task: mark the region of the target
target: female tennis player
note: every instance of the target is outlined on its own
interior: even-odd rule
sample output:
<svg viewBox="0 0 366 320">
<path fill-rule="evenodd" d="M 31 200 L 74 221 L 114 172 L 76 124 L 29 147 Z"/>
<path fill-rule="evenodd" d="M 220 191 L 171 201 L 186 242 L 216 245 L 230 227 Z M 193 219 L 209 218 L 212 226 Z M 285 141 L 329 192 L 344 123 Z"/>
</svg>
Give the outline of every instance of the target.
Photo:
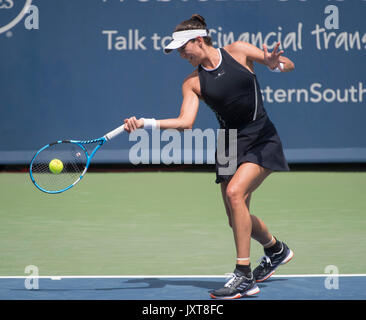
<svg viewBox="0 0 366 320">
<path fill-rule="evenodd" d="M 254 62 L 260 63 L 277 72 L 286 72 L 294 70 L 294 63 L 283 55 L 278 42 L 270 54 L 265 44 L 262 50 L 248 43 L 238 41 L 221 48 L 213 47 L 204 18 L 196 13 L 188 20 L 182 22 L 174 30 L 173 39 L 164 49 L 166 54 L 175 49 L 196 69 L 184 80 L 182 85 L 183 99 L 179 116 L 173 119 L 156 120 L 132 117 L 125 120 L 125 131 L 131 132 L 139 128 L 179 129 L 177 130 L 191 129 L 196 119 L 200 98 L 215 112 L 221 129 L 236 129 L 237 157 L 236 171 L 223 175 L 221 170 L 222 166 L 218 160 L 219 154 L 216 154 L 216 183 L 220 183 L 229 224 L 233 231 L 237 255 L 236 266 L 231 278 L 224 287 L 210 292 L 211 298 L 232 299 L 259 293 L 259 289 L 256 283 L 268 279 L 279 265 L 286 263 L 293 257 L 293 253 L 284 242 L 278 240 L 271 234 L 262 220 L 249 212 L 251 195 L 272 171 L 288 171 L 289 167 L 284 156 L 282 145 L 276 129 L 264 109 L 260 88 L 254 70 Z M 250 243 L 251 237 L 263 245 L 265 254 L 260 263 L 252 272 L 250 262 Z M 226 153 L 228 148 L 229 132 L 225 136 Z"/>
</svg>

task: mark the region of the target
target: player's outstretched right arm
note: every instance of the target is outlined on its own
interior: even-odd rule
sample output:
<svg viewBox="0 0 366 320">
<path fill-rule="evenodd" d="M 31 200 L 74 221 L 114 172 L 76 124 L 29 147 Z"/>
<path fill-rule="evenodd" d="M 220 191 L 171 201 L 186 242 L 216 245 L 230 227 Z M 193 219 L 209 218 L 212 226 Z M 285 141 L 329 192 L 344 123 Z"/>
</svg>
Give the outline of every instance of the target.
<svg viewBox="0 0 366 320">
<path fill-rule="evenodd" d="M 198 77 L 193 74 L 184 81 L 182 87 L 183 101 L 181 107 L 179 116 L 176 118 L 158 120 L 152 119 L 143 119 L 145 118 L 136 119 L 136 117 L 132 117 L 124 120 L 125 125 L 125 129 L 127 132 L 131 132 L 137 129 L 146 127 L 148 128 L 175 129 L 183 131 L 185 129 L 191 129 L 195 121 L 197 115 L 199 104 L 199 99 L 196 88 Z"/>
</svg>

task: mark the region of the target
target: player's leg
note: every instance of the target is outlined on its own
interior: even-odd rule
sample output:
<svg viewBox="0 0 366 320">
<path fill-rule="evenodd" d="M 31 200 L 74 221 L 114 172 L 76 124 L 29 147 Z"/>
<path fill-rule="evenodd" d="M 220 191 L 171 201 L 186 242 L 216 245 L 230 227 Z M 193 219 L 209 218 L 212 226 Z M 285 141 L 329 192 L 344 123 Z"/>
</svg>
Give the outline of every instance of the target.
<svg viewBox="0 0 366 320">
<path fill-rule="evenodd" d="M 267 279 L 272 275 L 273 275 L 277 267 L 290 261 L 294 255 L 291 249 L 283 242 L 278 240 L 269 232 L 267 227 L 263 221 L 259 218 L 251 214 L 252 228 L 252 232 L 251 237 L 259 242 L 263 247 L 265 254 L 262 258 L 260 265 L 255 268 L 253 272 L 255 278 L 257 282 L 261 282 Z M 250 203 L 251 196 L 250 194 L 245 203 L 249 211 Z"/>
<path fill-rule="evenodd" d="M 250 215 L 252 223 L 252 230 L 251 237 L 260 243 L 265 248 L 269 247 L 275 244 L 275 239 L 268 230 L 268 229 L 264 222 L 259 218 L 252 214 Z M 230 206 L 229 201 L 226 195 L 226 190 L 229 180 L 220 184 L 222 196 L 226 212 L 228 219 L 229 226 L 232 227 L 232 215 Z M 249 194 L 245 200 L 245 205 L 250 213 L 250 206 L 251 194 Z"/>
<path fill-rule="evenodd" d="M 290 261 L 293 257 L 293 251 L 283 242 L 277 239 L 269 232 L 267 227 L 263 221 L 259 218 L 251 214 L 252 228 L 252 238 L 258 241 L 263 247 L 265 255 L 262 257 L 260 265 L 259 265 L 254 269 L 253 274 L 256 282 L 260 282 L 264 281 L 270 277 L 280 265 L 284 264 Z M 247 204 L 248 210 L 249 208 L 249 204 Z"/>
<path fill-rule="evenodd" d="M 255 282 L 255 279 L 250 269 L 250 241 L 252 230 L 252 225 L 251 218 L 248 207 L 249 207 L 251 193 L 258 188 L 263 181 L 271 172 L 271 170 L 266 169 L 256 164 L 247 162 L 240 165 L 240 166 L 230 181 L 221 187 L 224 192 L 224 203 L 228 214 L 229 222 L 233 231 L 237 254 L 237 260 L 235 269 L 232 278 L 225 284 L 224 288 L 219 289 L 211 292 L 211 298 L 232 299 L 255 294 L 259 292 L 259 289 Z"/>
<path fill-rule="evenodd" d="M 233 180 L 221 183 L 221 189 L 225 207 L 229 222 L 229 225 L 233 228 L 236 244 L 239 238 L 235 233 L 239 232 L 236 224 L 238 212 L 233 210 L 233 204 L 235 204 L 235 191 L 242 196 L 241 203 L 245 208 L 243 212 L 250 217 L 251 227 L 251 231 L 250 236 L 262 244 L 266 254 L 263 258 L 261 264 L 251 274 L 249 255 L 250 241 L 246 252 L 244 247 L 243 253 L 248 252 L 248 257 L 238 261 L 232 277 L 224 288 L 212 291 L 210 297 L 229 299 L 237 298 L 258 293 L 259 289 L 254 282 L 260 282 L 269 278 L 278 266 L 287 262 L 293 257 L 293 252 L 288 248 L 286 244 L 278 240 L 270 234 L 267 227 L 261 219 L 249 213 L 251 196 L 253 191 L 256 190 L 263 181 L 272 171 L 250 164 L 245 166 L 245 174 L 241 171 L 244 166 L 240 166 L 241 177 L 245 182 L 242 186 L 233 184 Z M 237 249 L 239 259 L 239 253 L 243 250 Z"/>
<path fill-rule="evenodd" d="M 283 242 L 278 240 L 269 232 L 267 227 L 261 219 L 254 215 L 250 214 L 252 226 L 251 237 L 259 242 L 263 247 L 265 255 L 263 256 L 260 264 L 254 269 L 253 273 L 258 283 L 264 281 L 270 277 L 280 265 L 284 264 L 290 261 L 294 255 L 292 250 Z M 221 189 L 230 226 L 232 227 L 232 210 L 230 206 L 230 203 L 226 195 L 226 189 L 229 183 L 228 181 L 221 184 Z M 246 198 L 244 202 L 249 212 L 250 205 L 251 193 L 246 196 Z"/>
<path fill-rule="evenodd" d="M 229 182 L 230 181 L 226 181 L 221 183 L 220 182 L 220 186 L 223 200 L 224 205 L 228 220 L 229 226 L 232 227 L 232 225 L 231 210 L 230 205 L 226 196 L 226 188 Z"/>
<path fill-rule="evenodd" d="M 269 232 L 267 227 L 263 221 L 259 218 L 251 214 L 252 228 L 252 233 L 251 237 L 259 242 L 263 247 L 265 255 L 263 256 L 260 264 L 254 269 L 253 273 L 255 278 L 257 282 L 262 282 L 269 278 L 275 271 L 279 266 L 284 264 L 288 262 L 292 259 L 294 255 L 292 250 L 283 242 L 277 239 Z M 250 195 L 245 203 L 249 211 L 250 203 Z"/>
<path fill-rule="evenodd" d="M 246 260 L 238 260 L 237 264 L 249 265 L 250 261 L 249 259 L 250 255 L 250 240 L 252 233 L 252 219 L 249 210 L 247 206 L 250 201 L 251 192 L 254 192 L 271 172 L 272 171 L 253 163 L 247 162 L 240 165 L 238 169 L 226 187 L 226 196 L 229 206 L 231 214 L 231 220 L 237 253 L 237 258 L 242 259 L 248 259 Z M 254 225 L 255 229 L 258 225 L 256 222 Z"/>
</svg>

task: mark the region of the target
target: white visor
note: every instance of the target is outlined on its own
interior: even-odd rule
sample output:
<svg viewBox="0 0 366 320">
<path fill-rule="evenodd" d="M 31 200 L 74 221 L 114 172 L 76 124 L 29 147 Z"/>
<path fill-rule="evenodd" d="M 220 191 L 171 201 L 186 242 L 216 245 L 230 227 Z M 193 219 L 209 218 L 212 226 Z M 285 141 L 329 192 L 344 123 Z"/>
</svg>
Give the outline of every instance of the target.
<svg viewBox="0 0 366 320">
<path fill-rule="evenodd" d="M 164 48 L 164 53 L 170 53 L 172 50 L 177 49 L 181 47 L 187 43 L 190 40 L 194 39 L 198 37 L 203 37 L 207 36 L 207 31 L 204 29 L 196 29 L 194 30 L 190 30 L 174 32 L 172 35 L 173 40 Z"/>
</svg>

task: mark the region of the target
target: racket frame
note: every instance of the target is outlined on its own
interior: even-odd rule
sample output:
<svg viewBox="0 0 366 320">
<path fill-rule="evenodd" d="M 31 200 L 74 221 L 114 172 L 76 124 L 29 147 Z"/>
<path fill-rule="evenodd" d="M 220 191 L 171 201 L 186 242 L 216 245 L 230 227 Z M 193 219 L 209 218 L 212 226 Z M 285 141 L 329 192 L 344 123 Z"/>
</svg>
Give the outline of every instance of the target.
<svg viewBox="0 0 366 320">
<path fill-rule="evenodd" d="M 43 192 L 51 194 L 55 194 L 63 192 L 71 188 L 79 182 L 83 178 L 89 167 L 91 160 L 97 151 L 107 140 L 104 136 L 100 138 L 91 140 L 82 141 L 78 140 L 59 140 L 55 142 L 46 145 L 36 152 L 32 159 L 30 164 L 30 168 L 29 172 L 31 180 L 36 187 Z M 56 144 L 61 144 L 63 143 L 71 143 L 75 144 L 81 148 L 85 152 L 86 158 L 86 164 L 84 170 L 76 181 L 67 187 L 59 190 L 49 190 L 45 189 L 38 185 L 34 177 L 33 178 L 32 167 L 33 163 L 39 153 L 52 146 Z M 98 143 L 97 145 L 90 154 L 88 152 L 84 145 L 92 144 L 94 143 Z"/>
<path fill-rule="evenodd" d="M 38 150 L 31 160 L 30 167 L 29 171 L 31 180 L 36 187 L 40 190 L 46 193 L 51 194 L 57 194 L 65 191 L 71 188 L 79 182 L 83 177 L 87 171 L 89 167 L 91 160 L 97 151 L 105 142 L 109 141 L 124 132 L 124 124 L 111 131 L 106 134 L 102 137 L 96 139 L 81 141 L 83 140 L 60 140 L 46 145 Z M 32 166 L 34 161 L 39 153 L 51 146 L 57 144 L 61 143 L 72 143 L 78 145 L 84 151 L 86 155 L 86 159 L 87 159 L 85 168 L 79 178 L 72 184 L 65 188 L 55 191 L 51 191 L 43 188 L 37 184 L 33 176 L 32 171 Z M 92 144 L 95 143 L 99 143 L 93 150 L 90 155 L 84 145 Z"/>
</svg>

